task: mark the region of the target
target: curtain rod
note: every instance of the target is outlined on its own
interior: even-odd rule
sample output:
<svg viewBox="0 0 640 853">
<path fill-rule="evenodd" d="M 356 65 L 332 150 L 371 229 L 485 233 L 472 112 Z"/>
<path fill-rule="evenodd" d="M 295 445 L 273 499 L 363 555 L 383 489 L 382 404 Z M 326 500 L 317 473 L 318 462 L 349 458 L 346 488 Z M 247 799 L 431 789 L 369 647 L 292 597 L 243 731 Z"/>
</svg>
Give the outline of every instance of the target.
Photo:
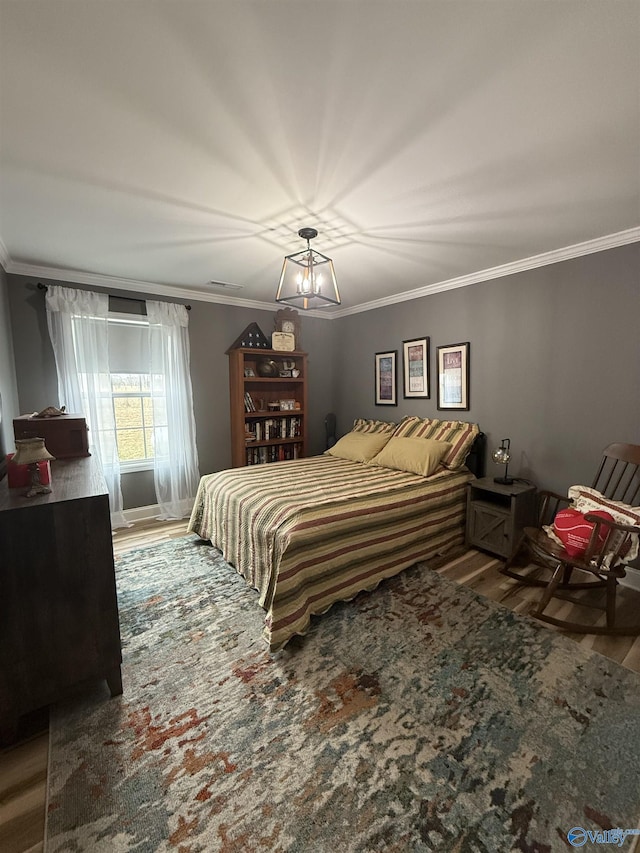
<svg viewBox="0 0 640 853">
<path fill-rule="evenodd" d="M 125 297 L 117 295 L 112 294 L 108 294 L 109 296 L 126 301 L 145 302 L 145 299 L 138 299 L 131 297 Z M 47 291 L 49 286 L 38 281 L 37 286 L 39 290 Z M 184 306 L 189 312 L 191 309 L 191 305 L 188 304 Z"/>
</svg>

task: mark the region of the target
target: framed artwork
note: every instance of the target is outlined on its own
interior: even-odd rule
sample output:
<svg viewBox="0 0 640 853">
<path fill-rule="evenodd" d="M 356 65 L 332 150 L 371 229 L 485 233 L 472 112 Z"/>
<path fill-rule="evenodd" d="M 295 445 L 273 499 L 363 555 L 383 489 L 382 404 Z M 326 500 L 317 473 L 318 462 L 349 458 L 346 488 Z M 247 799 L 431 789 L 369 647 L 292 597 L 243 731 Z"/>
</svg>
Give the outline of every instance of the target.
<svg viewBox="0 0 640 853">
<path fill-rule="evenodd" d="M 469 342 L 437 347 L 438 384 L 437 405 L 438 410 L 447 410 L 452 409 L 469 410 Z"/>
<path fill-rule="evenodd" d="M 397 350 L 375 354 L 375 405 L 397 405 Z"/>
<path fill-rule="evenodd" d="M 403 341 L 403 398 L 430 398 L 429 351 L 430 337 Z"/>
</svg>

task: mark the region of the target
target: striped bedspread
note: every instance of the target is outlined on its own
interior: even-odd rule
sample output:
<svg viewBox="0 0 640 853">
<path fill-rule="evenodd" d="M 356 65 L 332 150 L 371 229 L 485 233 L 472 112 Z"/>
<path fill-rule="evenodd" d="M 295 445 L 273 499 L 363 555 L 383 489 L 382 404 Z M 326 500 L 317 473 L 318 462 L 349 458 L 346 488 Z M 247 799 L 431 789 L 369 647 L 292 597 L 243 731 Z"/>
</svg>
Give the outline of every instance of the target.
<svg viewBox="0 0 640 853">
<path fill-rule="evenodd" d="M 335 601 L 352 599 L 359 591 L 373 589 L 383 580 L 423 559 L 446 552 L 463 541 L 467 483 L 474 477 L 466 468 L 456 472 L 441 470 L 428 478 L 324 455 L 309 458 L 222 471 L 202 477 L 188 529 L 212 543 L 258 593 L 261 606 L 267 611 L 264 636 L 273 652 L 282 647 L 293 635 L 307 632 L 311 615 L 325 612 Z"/>
</svg>

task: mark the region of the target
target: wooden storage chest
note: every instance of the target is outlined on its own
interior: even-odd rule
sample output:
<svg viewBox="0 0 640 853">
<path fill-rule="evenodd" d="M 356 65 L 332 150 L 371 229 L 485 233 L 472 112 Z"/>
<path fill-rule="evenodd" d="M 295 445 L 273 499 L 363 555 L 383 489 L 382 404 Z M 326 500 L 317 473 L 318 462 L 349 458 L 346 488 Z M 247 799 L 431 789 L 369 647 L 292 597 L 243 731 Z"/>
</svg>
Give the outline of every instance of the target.
<svg viewBox="0 0 640 853">
<path fill-rule="evenodd" d="M 15 439 L 24 439 L 39 437 L 44 439 L 47 450 L 57 459 L 63 459 L 89 456 L 88 443 L 88 430 L 85 419 L 82 415 L 74 414 L 64 414 L 59 416 L 46 418 L 44 417 L 20 416 L 13 421 Z"/>
</svg>

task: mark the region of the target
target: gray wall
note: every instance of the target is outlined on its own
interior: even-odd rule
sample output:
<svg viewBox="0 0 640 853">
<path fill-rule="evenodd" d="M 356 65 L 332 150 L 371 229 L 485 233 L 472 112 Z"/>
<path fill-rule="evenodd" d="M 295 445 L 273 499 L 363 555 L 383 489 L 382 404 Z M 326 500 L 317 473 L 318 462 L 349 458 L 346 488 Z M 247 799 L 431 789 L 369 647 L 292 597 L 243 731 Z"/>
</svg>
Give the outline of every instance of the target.
<svg viewBox="0 0 640 853">
<path fill-rule="evenodd" d="M 475 421 L 487 435 L 489 451 L 504 437 L 510 437 L 513 454 L 510 473 L 534 480 L 541 487 L 565 492 L 570 484 L 591 482 L 604 445 L 617 441 L 640 444 L 640 244 L 636 243 L 545 267 L 347 317 L 337 320 L 337 382 L 335 392 L 340 434 L 347 431 L 354 417 L 374 417 L 393 421 L 407 414 Z M 470 410 L 466 412 L 437 412 L 436 346 L 470 341 Z M 431 400 L 402 399 L 402 341 L 423 336 L 431 337 Z M 374 352 L 398 349 L 398 407 L 374 406 Z M 504 474 L 488 456 L 487 475 Z"/>
<path fill-rule="evenodd" d="M 407 414 L 477 421 L 487 434 L 490 449 L 504 437 L 511 437 L 513 456 L 510 472 L 562 492 L 572 483 L 590 481 L 604 445 L 616 440 L 640 444 L 640 244 L 635 244 L 332 321 L 302 316 L 302 347 L 309 353 L 310 453 L 324 450 L 324 415 L 336 411 L 339 435 L 348 431 L 355 416 L 396 420 Z M 195 301 L 190 316 L 191 364 L 200 469 L 204 473 L 230 466 L 228 363 L 225 351 L 250 322 L 256 322 L 267 335 L 272 330 L 272 312 Z M 27 413 L 58 402 L 55 368 L 47 331 L 43 292 L 37 290 L 35 279 L 9 274 L 5 288 L 9 298 L 20 412 Z M 438 413 L 436 401 L 436 346 L 470 341 L 470 411 Z M 402 396 L 401 357 L 403 340 L 428 335 L 431 340 L 431 400 L 404 400 Z M 374 406 L 374 352 L 397 349 L 399 354 L 398 407 Z M 125 508 L 155 503 L 150 471 L 123 477 Z M 0 364 L 0 389 L 14 410 L 11 370 L 4 358 Z M 487 474 L 504 473 L 488 460 Z M 0 299 L 0 331 L 7 319 Z"/>
<path fill-rule="evenodd" d="M 15 446 L 13 440 L 13 418 L 19 415 L 18 404 L 18 393 L 15 372 L 12 333 L 9 308 L 7 275 L 0 264 L 0 471 L 3 470 L 2 462 L 8 452 L 13 452 Z"/>
<path fill-rule="evenodd" d="M 230 467 L 228 359 L 225 351 L 251 322 L 256 322 L 267 337 L 272 333 L 274 312 L 191 300 L 190 320 L 191 370 L 199 461 L 201 474 Z M 8 292 L 14 341 L 17 384 L 21 414 L 32 412 L 52 404 L 59 405 L 55 364 L 47 330 L 44 292 L 37 289 L 37 282 L 52 283 L 56 282 L 15 275 L 8 275 Z M 311 455 L 323 452 L 325 439 L 324 416 L 334 409 L 334 377 L 335 323 L 305 315 L 301 325 L 301 346 L 309 355 L 309 444 Z M 156 504 L 152 472 L 123 474 L 122 486 L 125 509 Z M 146 295 L 132 292 L 119 295 L 144 299 Z"/>
</svg>

